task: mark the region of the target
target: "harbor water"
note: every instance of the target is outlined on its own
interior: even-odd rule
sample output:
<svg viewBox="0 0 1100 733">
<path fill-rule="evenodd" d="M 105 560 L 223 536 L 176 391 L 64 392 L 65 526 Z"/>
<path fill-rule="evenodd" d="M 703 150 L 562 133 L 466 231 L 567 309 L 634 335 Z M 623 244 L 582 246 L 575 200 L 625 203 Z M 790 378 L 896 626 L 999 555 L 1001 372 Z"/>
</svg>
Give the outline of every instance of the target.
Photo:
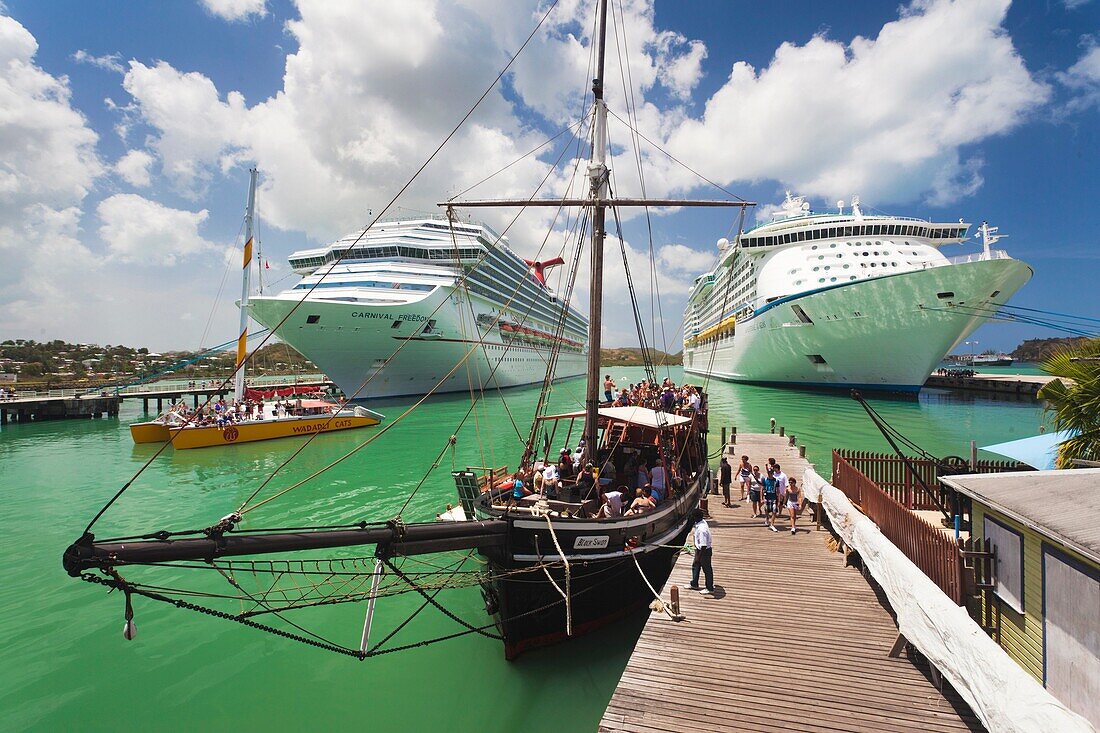
<svg viewBox="0 0 1100 733">
<path fill-rule="evenodd" d="M 116 731 L 201 729 L 212 731 L 331 729 L 490 731 L 594 731 L 646 617 L 642 613 L 594 635 L 505 662 L 500 642 L 475 635 L 360 661 L 280 639 L 233 623 L 135 598 L 136 640 L 123 640 L 123 597 L 66 576 L 60 556 L 102 504 L 155 454 L 156 446 L 134 446 L 126 426 L 144 418 L 139 399 L 125 402 L 119 419 L 6 425 L 0 431 L 0 489 L 4 543 L 10 553 L 1 592 L 0 730 Z M 334 524 L 391 518 L 417 487 L 469 408 L 468 394 L 433 398 L 394 428 L 334 468 L 247 516 L 246 528 Z M 292 439 L 214 449 L 163 452 L 94 529 L 100 537 L 209 526 L 236 507 L 301 444 Z M 710 382 L 712 451 L 718 448 L 719 426 L 736 426 L 739 432 L 766 432 L 771 417 L 808 448 L 808 457 L 827 476 L 832 447 L 886 451 L 887 445 L 859 405 L 845 394 L 808 392 Z M 915 399 L 874 399 L 875 409 L 902 433 L 933 454 L 969 456 L 970 440 L 988 444 L 1036 435 L 1044 416 L 1037 403 L 927 390 Z M 455 500 L 452 467 L 516 465 L 538 395 L 537 386 L 488 393 L 404 512 L 405 521 L 429 520 Z M 272 480 L 259 496 L 270 496 L 353 450 L 379 430 L 372 428 L 320 436 Z M 322 610 L 324 636 L 357 647 L 364 617 L 362 603 Z M 391 641 L 396 645 L 456 633 L 462 627 L 429 607 Z M 470 588 L 443 591 L 438 599 L 455 614 L 478 625 L 487 621 L 479 592 Z M 373 627 L 386 634 L 421 604 L 413 595 L 379 600 Z M 575 379 L 555 388 L 554 410 L 579 406 L 583 384 Z M 371 403 L 391 421 L 416 401 L 409 398 Z M 606 368 L 620 384 L 643 378 L 640 368 Z M 1026 364 L 1004 370 L 1011 373 L 1032 371 Z M 721 582 L 736 594 L 736 577 Z M 691 670 L 667 670 L 670 680 Z"/>
</svg>

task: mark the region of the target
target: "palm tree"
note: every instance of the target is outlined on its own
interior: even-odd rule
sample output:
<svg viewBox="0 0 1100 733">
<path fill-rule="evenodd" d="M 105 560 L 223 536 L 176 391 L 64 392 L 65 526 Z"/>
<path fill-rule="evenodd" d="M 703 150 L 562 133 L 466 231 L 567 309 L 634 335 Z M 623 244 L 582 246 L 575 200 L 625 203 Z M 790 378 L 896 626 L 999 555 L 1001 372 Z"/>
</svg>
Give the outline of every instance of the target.
<svg viewBox="0 0 1100 733">
<path fill-rule="evenodd" d="M 1072 468 L 1074 459 L 1100 460 L 1100 339 L 1091 339 L 1060 348 L 1046 357 L 1040 365 L 1043 370 L 1056 378 L 1043 387 L 1037 395 L 1048 402 L 1047 410 L 1052 413 L 1055 428 L 1076 433 L 1060 445 L 1057 460 L 1057 468 Z"/>
</svg>

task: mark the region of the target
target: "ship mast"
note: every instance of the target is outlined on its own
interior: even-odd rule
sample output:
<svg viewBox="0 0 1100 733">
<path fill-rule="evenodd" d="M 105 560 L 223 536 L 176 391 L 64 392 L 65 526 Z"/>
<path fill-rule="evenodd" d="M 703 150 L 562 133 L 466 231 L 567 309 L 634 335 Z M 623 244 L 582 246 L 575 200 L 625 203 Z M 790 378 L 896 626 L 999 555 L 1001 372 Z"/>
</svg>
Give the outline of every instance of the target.
<svg viewBox="0 0 1100 733">
<path fill-rule="evenodd" d="M 586 409 L 583 435 L 586 441 L 584 460 L 594 459 L 597 442 L 600 377 L 600 361 L 602 324 L 603 268 L 606 204 L 609 172 L 606 165 L 607 137 L 606 133 L 607 111 L 603 96 L 603 82 L 605 59 L 607 1 L 600 0 L 599 34 L 596 75 L 592 83 L 594 103 L 593 139 L 588 174 L 590 183 L 589 196 L 593 210 L 593 221 L 591 241 L 591 253 L 590 303 L 587 369 Z"/>
<path fill-rule="evenodd" d="M 242 277 L 242 290 L 239 307 L 240 311 L 240 324 L 236 355 L 236 367 L 234 377 L 234 400 L 240 402 L 245 398 L 245 377 L 244 364 L 247 348 L 246 348 L 248 324 L 248 304 L 254 233 L 255 192 L 257 175 L 257 171 L 254 167 L 250 172 L 250 178 L 245 219 L 245 232 L 246 242 L 244 247 Z"/>
</svg>

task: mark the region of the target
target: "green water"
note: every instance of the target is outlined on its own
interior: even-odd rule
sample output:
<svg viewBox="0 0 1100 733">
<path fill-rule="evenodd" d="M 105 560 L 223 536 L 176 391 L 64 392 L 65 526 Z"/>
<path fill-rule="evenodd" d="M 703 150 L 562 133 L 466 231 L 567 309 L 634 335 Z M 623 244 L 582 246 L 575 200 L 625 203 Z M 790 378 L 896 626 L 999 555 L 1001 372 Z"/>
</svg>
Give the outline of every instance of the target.
<svg viewBox="0 0 1100 733">
<path fill-rule="evenodd" d="M 354 727 L 373 730 L 536 731 L 595 730 L 645 618 L 642 614 L 602 633 L 504 662 L 500 643 L 475 635 L 361 662 L 275 638 L 234 624 L 140 599 L 135 602 L 138 637 L 130 643 L 122 639 L 122 597 L 64 575 L 60 555 L 99 507 L 156 449 L 132 444 L 126 425 L 142 418 L 139 401 L 125 402 L 120 419 L 4 426 L 0 431 L 0 499 L 3 505 L 3 537 L 10 556 L 1 590 L 0 730 L 287 730 Z M 249 515 L 253 527 L 336 523 L 391 517 L 421 478 L 469 406 L 468 397 L 437 397 L 362 451 L 324 475 Z M 100 536 L 207 526 L 233 509 L 299 445 L 293 440 L 163 454 L 95 528 Z M 809 447 L 808 457 L 826 472 L 832 447 L 885 450 L 885 443 L 857 404 L 845 396 L 715 383 L 710 385 L 713 448 L 720 425 L 736 425 L 741 432 L 766 430 L 771 417 Z M 901 431 L 934 453 L 967 455 L 971 438 L 984 445 L 1035 434 L 1043 416 L 1032 402 L 1004 402 L 927 390 L 918 400 L 876 400 L 876 408 Z M 499 397 L 493 395 L 459 433 L 453 461 L 455 466 L 515 464 L 521 443 Z M 373 434 L 371 429 L 326 435 L 312 443 L 264 492 L 269 495 L 340 457 Z M 429 519 L 454 499 L 450 453 L 405 510 L 406 520 Z M 358 645 L 364 609 L 349 605 L 325 611 L 323 633 L 347 646 Z M 393 640 L 403 643 L 458 631 L 456 623 L 429 608 Z M 475 589 L 446 590 L 439 599 L 461 618 L 484 624 L 484 608 Z M 387 632 L 419 605 L 415 597 L 379 600 L 374 628 Z M 508 408 L 521 429 L 529 423 L 538 391 L 525 388 L 504 392 Z M 574 408 L 582 385 L 574 380 L 557 389 L 555 408 Z M 412 404 L 412 399 L 372 404 L 392 420 Z M 640 369 L 608 368 L 619 383 L 640 379 Z"/>
</svg>

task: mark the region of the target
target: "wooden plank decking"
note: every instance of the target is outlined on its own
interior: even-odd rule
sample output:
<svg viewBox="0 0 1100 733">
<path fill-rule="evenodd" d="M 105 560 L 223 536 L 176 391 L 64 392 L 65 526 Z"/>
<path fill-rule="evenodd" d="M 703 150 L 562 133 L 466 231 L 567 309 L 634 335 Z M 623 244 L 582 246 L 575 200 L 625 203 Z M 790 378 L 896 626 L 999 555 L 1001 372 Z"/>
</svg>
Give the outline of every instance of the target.
<svg viewBox="0 0 1100 733">
<path fill-rule="evenodd" d="M 748 503 L 727 510 L 714 495 L 710 501 L 716 593 L 710 598 L 684 588 L 690 580 L 691 557 L 682 553 L 668 582 L 681 586 L 681 612 L 688 618 L 678 624 L 663 614 L 651 614 L 601 722 L 599 731 L 687 731 L 886 731 L 934 733 L 983 729 L 952 691 L 947 699 L 907 657 L 889 658 L 888 653 L 897 636 L 896 625 L 861 574 L 826 546 L 827 531 L 817 531 L 808 510 L 800 521 L 800 533 L 790 536 L 786 518 L 777 524 L 781 531 L 775 534 L 751 517 Z M 781 436 L 769 435 L 738 435 L 733 455 L 748 454 L 753 463 L 763 466 L 768 457 L 776 457 L 788 475 L 800 479 L 808 464 Z"/>
</svg>

